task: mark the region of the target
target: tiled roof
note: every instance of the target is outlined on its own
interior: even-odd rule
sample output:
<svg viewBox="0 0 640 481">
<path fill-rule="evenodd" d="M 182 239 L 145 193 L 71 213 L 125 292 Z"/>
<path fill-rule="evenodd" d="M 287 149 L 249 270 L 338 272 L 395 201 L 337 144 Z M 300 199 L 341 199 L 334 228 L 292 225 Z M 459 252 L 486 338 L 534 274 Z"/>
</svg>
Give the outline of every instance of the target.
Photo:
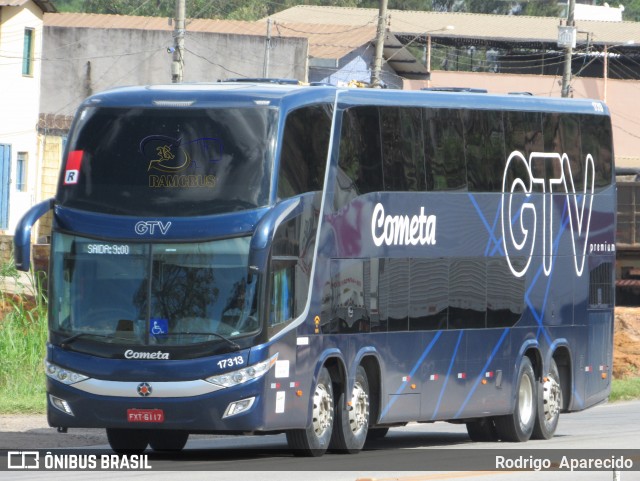
<svg viewBox="0 0 640 481">
<path fill-rule="evenodd" d="M 476 39 L 488 42 L 539 43 L 556 44 L 560 18 L 548 17 L 514 16 L 459 13 L 389 10 L 389 30 L 396 35 L 424 35 L 428 33 L 433 37 L 453 37 L 461 39 Z M 278 22 L 298 22 L 352 26 L 370 25 L 378 15 L 378 9 L 306 6 L 301 5 L 277 13 L 269 17 Z M 590 42 L 597 45 L 624 45 L 631 41 L 640 42 L 640 22 L 581 21 L 575 21 L 579 32 L 579 40 L 586 41 L 586 32 L 589 32 Z M 447 26 L 453 26 L 453 30 L 445 30 Z"/>
<path fill-rule="evenodd" d="M 370 22 L 362 26 L 331 25 L 281 22 L 274 22 L 271 31 L 272 38 L 285 37 L 307 38 L 309 42 L 309 56 L 320 58 L 340 58 L 352 51 L 374 39 L 376 30 L 376 24 Z M 173 26 L 169 24 L 167 19 L 162 17 L 153 17 L 68 13 L 62 14 L 49 14 L 45 15 L 44 23 L 46 27 L 65 27 L 156 30 L 172 30 Z M 230 34 L 267 36 L 267 22 L 254 22 L 202 19 L 194 19 L 187 22 L 187 42 L 189 32 L 204 32 Z"/>
<path fill-rule="evenodd" d="M 43 12 L 55 12 L 57 11 L 55 7 L 50 0 L 32 0 Z M 0 7 L 4 6 L 15 7 L 19 7 L 24 5 L 31 0 L 7 0 L 4 1 L 0 0 Z"/>
</svg>

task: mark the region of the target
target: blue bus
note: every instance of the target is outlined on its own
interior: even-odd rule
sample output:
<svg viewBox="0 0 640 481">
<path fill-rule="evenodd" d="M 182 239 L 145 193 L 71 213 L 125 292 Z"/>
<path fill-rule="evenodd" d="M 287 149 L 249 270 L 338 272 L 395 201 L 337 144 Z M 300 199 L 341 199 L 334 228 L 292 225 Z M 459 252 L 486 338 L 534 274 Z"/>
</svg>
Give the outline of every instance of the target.
<svg viewBox="0 0 640 481">
<path fill-rule="evenodd" d="M 321 455 L 328 449 L 352 454 L 393 427 L 416 421 L 465 423 L 471 440 L 520 442 L 553 437 L 561 412 L 579 411 L 606 400 L 611 388 L 616 202 L 610 115 L 602 102 L 466 92 L 355 89 L 252 82 L 120 88 L 94 95 L 81 104 L 69 133 L 56 197 L 33 207 L 23 218 L 15 236 L 16 265 L 29 269 L 30 228 L 41 215 L 53 210 L 49 289 L 49 335 L 45 363 L 49 425 L 63 430 L 76 427 L 104 428 L 115 452 L 183 449 L 190 433 L 284 433 L 295 455 Z"/>
</svg>

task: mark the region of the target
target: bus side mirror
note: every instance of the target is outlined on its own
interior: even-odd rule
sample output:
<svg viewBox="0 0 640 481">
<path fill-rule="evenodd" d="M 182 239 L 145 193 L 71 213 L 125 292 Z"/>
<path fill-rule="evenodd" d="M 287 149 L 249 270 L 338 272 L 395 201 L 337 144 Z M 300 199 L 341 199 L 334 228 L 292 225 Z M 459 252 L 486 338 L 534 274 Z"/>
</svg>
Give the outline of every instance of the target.
<svg viewBox="0 0 640 481">
<path fill-rule="evenodd" d="M 29 271 L 30 266 L 31 244 L 31 229 L 37 220 L 54 207 L 54 199 L 52 198 L 35 205 L 26 212 L 17 225 L 14 236 L 14 256 L 15 266 L 18 270 L 25 271 Z"/>
</svg>

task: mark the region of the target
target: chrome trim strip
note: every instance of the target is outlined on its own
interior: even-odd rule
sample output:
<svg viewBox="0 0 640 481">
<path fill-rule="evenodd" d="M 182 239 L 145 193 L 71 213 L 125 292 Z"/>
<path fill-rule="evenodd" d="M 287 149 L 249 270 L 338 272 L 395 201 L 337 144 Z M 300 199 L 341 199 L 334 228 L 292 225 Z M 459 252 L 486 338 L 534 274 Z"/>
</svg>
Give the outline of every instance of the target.
<svg viewBox="0 0 640 481">
<path fill-rule="evenodd" d="M 152 390 L 150 394 L 143 398 L 176 398 L 189 397 L 212 393 L 224 388 L 205 381 L 201 379 L 188 381 L 160 382 L 150 382 L 146 381 L 134 382 L 126 382 L 102 380 L 91 378 L 71 385 L 71 386 L 87 393 L 104 396 L 124 397 L 141 399 L 144 397 L 139 395 L 137 389 L 142 382 L 145 382 L 151 386 Z"/>
</svg>

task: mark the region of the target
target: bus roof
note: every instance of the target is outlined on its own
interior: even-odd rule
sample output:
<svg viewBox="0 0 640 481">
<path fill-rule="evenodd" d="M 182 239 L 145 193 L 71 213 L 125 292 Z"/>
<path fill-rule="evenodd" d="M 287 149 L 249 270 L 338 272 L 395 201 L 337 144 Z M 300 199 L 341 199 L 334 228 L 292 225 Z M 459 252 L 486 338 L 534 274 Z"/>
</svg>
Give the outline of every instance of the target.
<svg viewBox="0 0 640 481">
<path fill-rule="evenodd" d="M 444 108 L 558 112 L 608 115 L 608 109 L 602 101 L 586 99 L 570 99 L 524 95 L 482 93 L 472 89 L 412 90 L 345 88 L 324 85 L 308 86 L 289 83 L 255 82 L 234 82 L 172 84 L 124 87 L 102 92 L 89 97 L 83 105 L 98 105 L 108 107 L 172 107 L 193 108 L 235 106 L 280 106 L 289 108 L 316 103 L 333 103 L 337 97 L 340 107 L 345 108 L 354 105 L 402 106 Z"/>
</svg>

